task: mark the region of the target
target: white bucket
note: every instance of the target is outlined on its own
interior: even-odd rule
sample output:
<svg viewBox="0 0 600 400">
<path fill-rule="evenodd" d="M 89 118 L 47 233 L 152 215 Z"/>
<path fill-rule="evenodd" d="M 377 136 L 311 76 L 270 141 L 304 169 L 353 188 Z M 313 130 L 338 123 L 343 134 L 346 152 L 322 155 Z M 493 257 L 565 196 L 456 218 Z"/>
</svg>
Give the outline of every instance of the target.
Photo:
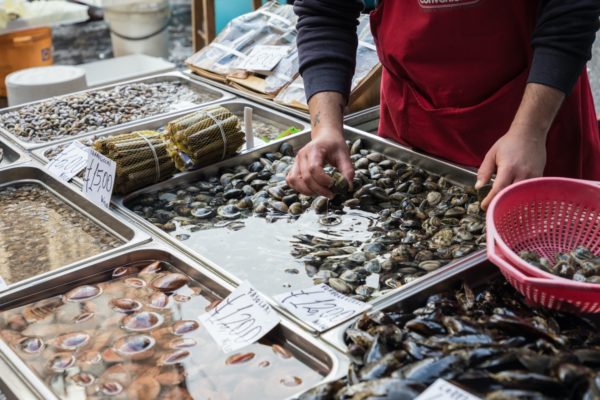
<svg viewBox="0 0 600 400">
<path fill-rule="evenodd" d="M 104 9 L 105 20 L 110 27 L 113 52 L 115 57 L 131 54 L 144 54 L 159 57 L 168 58 L 168 27 L 170 19 L 170 9 L 168 0 L 141 0 L 138 4 L 112 5 Z"/>
</svg>

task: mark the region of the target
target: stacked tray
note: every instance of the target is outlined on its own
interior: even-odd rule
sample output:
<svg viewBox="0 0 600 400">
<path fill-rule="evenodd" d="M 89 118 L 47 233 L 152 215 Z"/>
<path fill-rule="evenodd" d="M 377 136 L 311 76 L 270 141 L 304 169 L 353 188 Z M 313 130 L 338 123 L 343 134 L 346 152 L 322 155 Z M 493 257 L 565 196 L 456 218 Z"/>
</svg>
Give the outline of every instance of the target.
<svg viewBox="0 0 600 400">
<path fill-rule="evenodd" d="M 30 158 L 26 154 L 22 152 L 14 145 L 7 141 L 0 140 L 0 169 L 4 169 L 4 168 L 18 164 L 24 163 L 30 160 Z"/>
<path fill-rule="evenodd" d="M 47 399 L 66 398 L 73 399 L 102 397 L 111 394 L 121 398 L 186 398 L 187 393 L 213 398 L 283 399 L 292 397 L 319 383 L 338 379 L 346 373 L 347 361 L 338 352 L 295 327 L 285 319 L 262 340 L 231 355 L 222 354 L 196 318 L 229 294 L 233 288 L 210 272 L 198 269 L 189 258 L 160 246 L 146 246 L 137 250 L 102 259 L 7 292 L 0 298 L 4 341 L 0 342 L 1 368 L 8 369 L 20 380 L 5 382 L 13 392 L 23 382 L 30 387 L 28 392 L 19 392 L 19 396 L 30 395 Z M 170 280 L 168 288 L 156 282 Z"/>
<path fill-rule="evenodd" d="M 109 211 L 100 208 L 89 202 L 78 192 L 68 187 L 39 168 L 32 166 L 16 166 L 0 170 L 0 257 L 2 268 L 1 276 L 9 288 L 22 286 L 33 280 L 52 275 L 72 267 L 145 242 L 150 239 L 148 235 L 128 224 Z"/>
<path fill-rule="evenodd" d="M 378 134 L 378 129 L 380 117 L 380 108 L 381 107 L 377 106 L 354 114 L 346 117 L 344 121 L 346 125 L 350 126 L 359 130 L 374 134 Z"/>
<path fill-rule="evenodd" d="M 309 287 L 317 282 L 305 270 L 302 259 L 292 255 L 298 242 L 314 236 L 318 239 L 322 234 L 315 226 L 317 216 L 311 213 L 299 223 L 275 216 L 271 219 L 253 216 L 239 221 L 225 219 L 217 223 L 217 229 L 209 224 L 207 230 L 203 222 L 196 225 L 186 225 L 191 218 L 176 217 L 169 223 L 161 222 L 161 228 L 145 219 L 157 214 L 173 216 L 173 209 L 185 205 L 178 203 L 177 196 L 188 196 L 186 190 L 194 191 L 194 196 L 203 190 L 194 185 L 218 174 L 219 170 L 246 166 L 263 154 L 277 152 L 283 145 L 298 150 L 310 140 L 310 132 L 305 132 L 212 166 L 178 176 L 164 182 L 133 193 L 123 198 L 116 198 L 115 202 L 120 210 L 154 234 L 205 264 L 234 284 L 248 280 L 260 291 L 268 297 L 293 290 Z M 344 134 L 351 143 L 361 139 L 364 147 L 382 154 L 392 160 L 399 160 L 442 176 L 447 181 L 459 185 L 471 185 L 475 180 L 475 174 L 469 171 L 430 157 L 424 156 L 386 140 L 348 128 Z M 406 278 L 398 289 L 381 291 L 380 295 L 366 299 L 373 303 L 378 303 L 388 297 L 409 289 L 421 281 L 435 280 L 438 274 L 462 264 L 475 265 L 485 260 L 485 251 L 481 246 L 480 249 L 450 262 L 440 268 L 434 264 L 427 274 L 419 273 L 420 279 Z M 335 240 L 336 234 L 346 234 L 348 229 L 356 229 L 353 233 L 355 242 L 363 241 L 370 236 L 369 226 L 377 219 L 377 215 L 350 211 L 344 223 L 325 234 L 327 240 Z M 167 210 L 153 209 L 154 199 L 175 204 Z M 301 321 L 295 320 L 306 328 L 311 329 Z M 348 242 L 346 248 L 357 244 Z M 327 278 L 327 274 L 313 276 Z M 205 211 L 199 209 L 194 216 Z M 186 214 L 192 210 L 183 210 Z"/>
<path fill-rule="evenodd" d="M 188 78 L 179 72 L 173 72 L 91 89 L 58 97 L 7 108 L 0 110 L 0 133 L 26 150 L 30 150 L 52 144 L 67 142 L 92 133 L 102 133 L 117 128 L 125 128 L 166 115 L 173 115 L 184 110 L 191 110 L 199 106 L 225 100 L 234 96 L 223 91 Z M 85 101 L 92 101 L 91 95 L 97 96 L 117 88 L 126 93 L 132 112 L 141 112 L 139 118 L 123 117 L 123 122 L 102 120 L 109 115 L 116 117 L 127 112 L 127 106 L 113 105 L 114 109 L 109 109 L 101 97 L 93 101 L 99 101 L 92 112 L 81 119 L 84 114 L 80 110 L 90 106 Z M 30 108 L 36 115 L 26 115 L 22 117 L 32 125 L 31 132 L 16 133 L 14 128 L 7 128 L 4 123 L 23 125 L 23 121 L 15 119 L 15 115 Z M 157 93 L 151 95 L 165 94 L 160 103 L 154 104 L 142 96 L 145 89 L 137 84 L 156 85 L 164 83 L 164 87 L 155 89 Z M 75 128 L 71 125 L 64 125 L 62 133 L 53 128 L 51 124 L 61 124 L 66 118 L 78 118 L 73 124 L 80 124 L 81 128 Z M 51 133 L 56 137 L 49 139 L 37 139 L 35 131 L 45 129 L 44 137 Z M 69 105 L 62 113 L 56 109 L 63 104 Z M 130 89 L 130 94 L 125 88 L 132 84 L 136 89 Z M 164 92 L 173 89 L 174 93 Z M 151 107 L 142 111 L 143 107 Z"/>
</svg>

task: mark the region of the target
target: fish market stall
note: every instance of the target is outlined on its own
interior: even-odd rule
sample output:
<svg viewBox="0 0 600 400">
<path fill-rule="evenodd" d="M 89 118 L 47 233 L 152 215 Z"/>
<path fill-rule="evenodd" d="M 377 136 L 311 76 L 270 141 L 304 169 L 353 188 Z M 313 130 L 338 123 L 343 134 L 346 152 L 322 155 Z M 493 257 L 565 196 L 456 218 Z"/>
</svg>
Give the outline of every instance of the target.
<svg viewBox="0 0 600 400">
<path fill-rule="evenodd" d="M 190 259 L 167 248 L 153 245 L 105 259 L 4 294 L 0 313 L 1 335 L 0 349 L 3 361 L 23 380 L 29 383 L 31 392 L 45 399 L 84 399 L 88 398 L 167 399 L 216 398 L 281 399 L 291 398 L 319 383 L 337 379 L 345 373 L 347 362 L 338 352 L 284 320 L 261 341 L 232 354 L 223 354 L 197 320 L 199 315 L 217 306 L 233 288 L 209 272 L 199 270 Z"/>
<path fill-rule="evenodd" d="M 183 250 L 235 283 L 248 280 L 267 297 L 325 282 L 342 293 L 363 301 L 378 301 L 393 293 L 409 288 L 421 278 L 426 279 L 459 263 L 480 263 L 484 257 L 485 226 L 475 190 L 468 187 L 476 180 L 473 173 L 349 128 L 346 133 L 357 171 L 354 192 L 348 193 L 338 178 L 340 196 L 329 202 L 323 197 L 312 198 L 297 194 L 285 184 L 285 174 L 292 165 L 294 152 L 308 142 L 310 133 L 306 132 L 206 168 L 182 175 L 116 200 L 120 209 L 154 234 Z"/>
<path fill-rule="evenodd" d="M 199 105 L 226 99 L 232 96 L 222 91 L 189 79 L 179 73 L 175 72 L 89 90 L 0 110 L 0 132 L 23 148 L 29 150 L 55 143 L 64 142 L 90 133 L 103 131 L 113 127 L 124 126 L 164 115 L 172 115 L 179 111 L 191 109 Z"/>
</svg>

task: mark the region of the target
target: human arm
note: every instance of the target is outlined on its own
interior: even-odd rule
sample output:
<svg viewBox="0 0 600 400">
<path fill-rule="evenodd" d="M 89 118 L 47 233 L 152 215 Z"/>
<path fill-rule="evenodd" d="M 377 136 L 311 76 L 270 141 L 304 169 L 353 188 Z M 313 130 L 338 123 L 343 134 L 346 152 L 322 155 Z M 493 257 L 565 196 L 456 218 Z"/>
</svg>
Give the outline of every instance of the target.
<svg viewBox="0 0 600 400">
<path fill-rule="evenodd" d="M 343 113 L 350 91 L 351 80 L 355 70 L 357 40 L 356 31 L 357 21 L 362 5 L 361 1 L 347 0 L 296 0 L 294 8 L 299 17 L 298 28 L 298 43 L 300 70 L 304 80 L 311 118 L 311 141 L 298 154 L 294 165 L 287 178 L 288 184 L 300 192 L 309 195 L 317 194 L 332 197 L 330 189 L 331 179 L 324 173 L 323 168 L 326 163 L 336 167 L 351 184 L 354 173 L 343 135 Z"/>
<path fill-rule="evenodd" d="M 487 208 L 493 197 L 506 186 L 521 180 L 542 176 L 546 162 L 546 136 L 566 96 L 571 90 L 587 62 L 591 57 L 591 48 L 599 25 L 600 3 L 596 0 L 545 0 L 540 3 L 539 17 L 533 37 L 534 56 L 528 81 L 521 104 L 508 132 L 496 142 L 488 152 L 479 170 L 477 188 L 488 182 L 495 171 L 496 177 L 492 190 L 482 203 L 482 208 Z"/>
</svg>

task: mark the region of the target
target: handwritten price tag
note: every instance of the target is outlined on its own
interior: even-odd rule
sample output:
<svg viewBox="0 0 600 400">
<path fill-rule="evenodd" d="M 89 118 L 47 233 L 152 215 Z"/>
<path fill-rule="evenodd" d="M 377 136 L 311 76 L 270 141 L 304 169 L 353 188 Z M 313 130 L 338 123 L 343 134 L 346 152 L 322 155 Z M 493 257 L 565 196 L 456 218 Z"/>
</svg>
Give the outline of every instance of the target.
<svg viewBox="0 0 600 400">
<path fill-rule="evenodd" d="M 88 158 L 88 149 L 78 141 L 75 141 L 68 146 L 51 161 L 46 167 L 49 172 L 63 180 L 68 182 L 69 181 L 86 167 Z"/>
<path fill-rule="evenodd" d="M 440 378 L 438 379 L 414 400 L 481 400 L 480 398 L 473 395 L 445 380 Z"/>
<path fill-rule="evenodd" d="M 89 154 L 84 177 L 83 192 L 88 199 L 101 206 L 109 208 L 116 174 L 116 163 L 112 160 L 92 149 L 88 149 Z"/>
<path fill-rule="evenodd" d="M 275 296 L 275 299 L 290 312 L 320 332 L 324 331 L 365 311 L 371 307 L 370 305 L 348 297 L 337 292 L 325 284 L 321 284 L 310 288 L 291 292 Z"/>
<path fill-rule="evenodd" d="M 213 310 L 199 317 L 200 321 L 225 353 L 230 353 L 242 348 L 259 340 L 276 326 L 280 320 L 276 313 L 249 283 L 245 282 L 222 301 Z"/>
<path fill-rule="evenodd" d="M 241 68 L 246 70 L 265 73 L 271 72 L 289 52 L 290 48 L 289 46 L 266 45 L 258 45 L 253 48 Z"/>
</svg>

